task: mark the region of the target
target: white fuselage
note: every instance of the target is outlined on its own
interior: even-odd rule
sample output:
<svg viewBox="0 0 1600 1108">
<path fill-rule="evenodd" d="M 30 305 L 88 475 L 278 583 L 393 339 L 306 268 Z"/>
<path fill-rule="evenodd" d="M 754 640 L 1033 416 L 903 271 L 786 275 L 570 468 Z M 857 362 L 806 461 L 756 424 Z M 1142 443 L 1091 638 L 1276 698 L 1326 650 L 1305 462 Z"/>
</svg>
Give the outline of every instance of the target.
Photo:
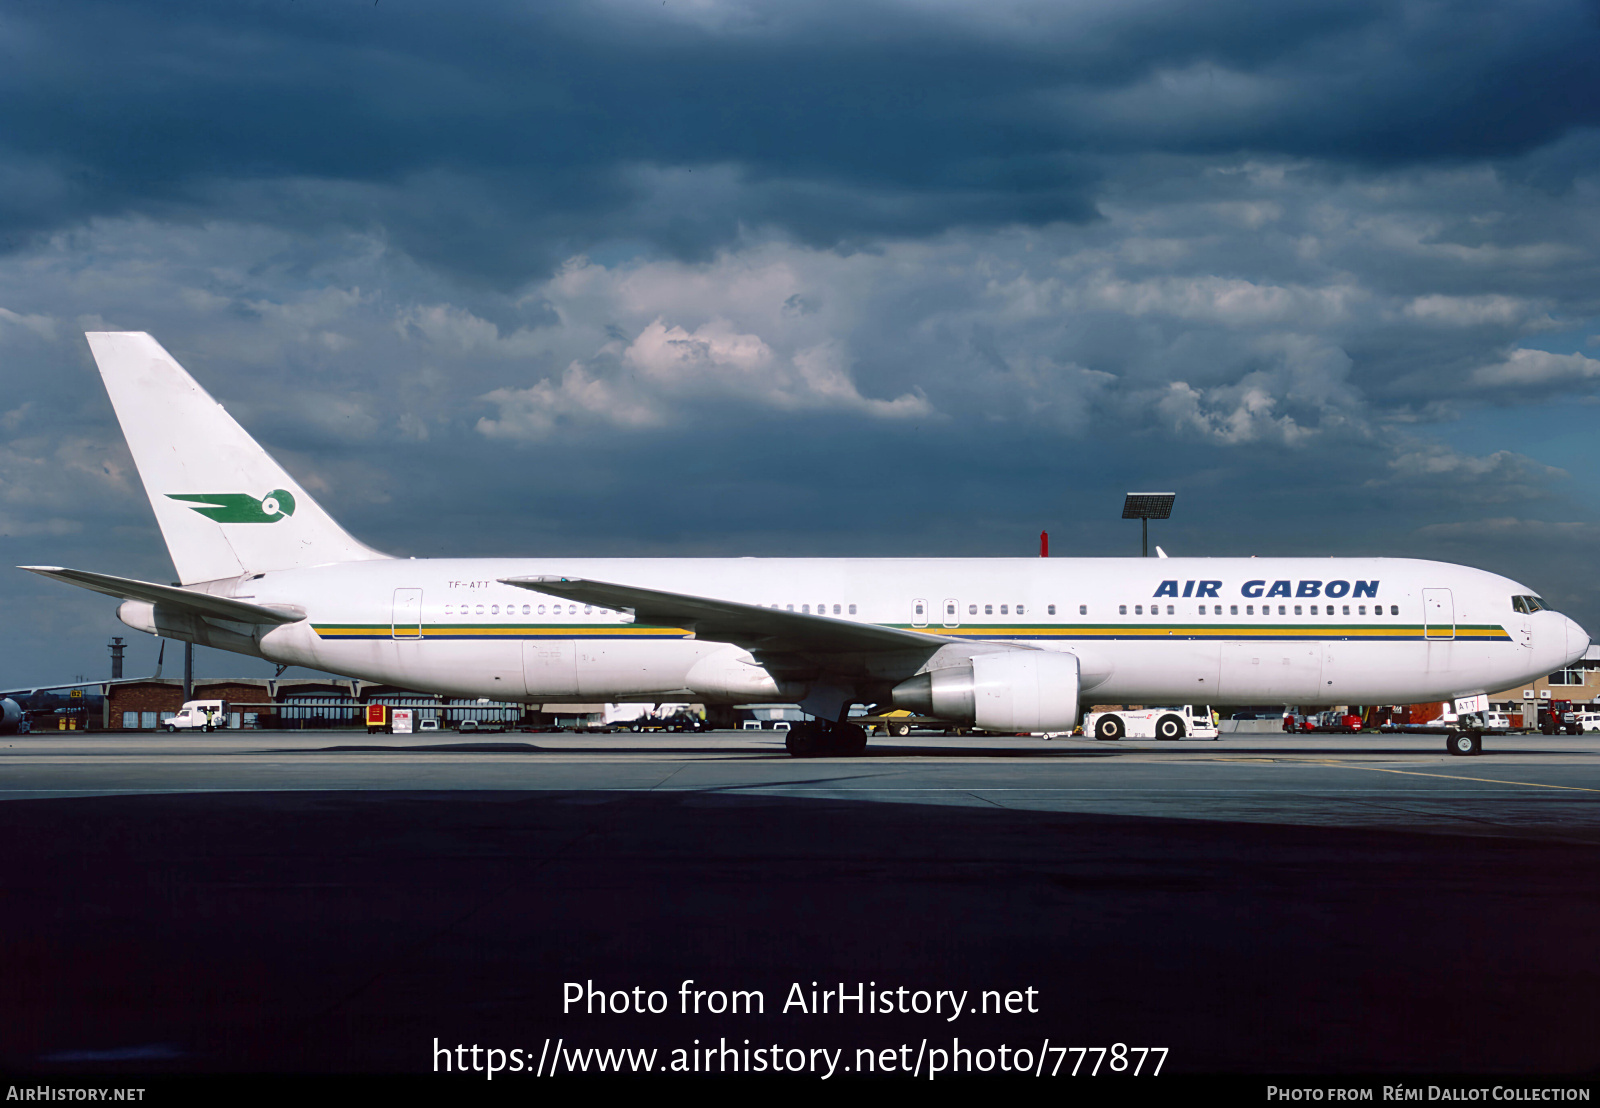
<svg viewBox="0 0 1600 1108">
<path fill-rule="evenodd" d="M 1078 655 L 1084 702 L 1329 704 L 1417 702 L 1506 688 L 1557 669 L 1583 654 L 1589 636 L 1556 611 L 1514 612 L 1512 598 L 1532 591 L 1499 575 L 1451 564 L 1407 559 L 608 559 L 364 560 L 259 574 L 205 585 L 206 591 L 263 604 L 293 604 L 308 613 L 304 621 L 264 630 L 209 621 L 210 644 L 416 690 L 524 702 L 668 700 L 738 703 L 798 695 L 775 682 L 738 646 L 696 639 L 682 629 L 638 625 L 625 613 L 595 609 L 499 582 L 499 578 L 562 575 L 925 631 L 946 638 L 1019 644 Z M 884 672 L 889 683 L 911 674 Z"/>
</svg>

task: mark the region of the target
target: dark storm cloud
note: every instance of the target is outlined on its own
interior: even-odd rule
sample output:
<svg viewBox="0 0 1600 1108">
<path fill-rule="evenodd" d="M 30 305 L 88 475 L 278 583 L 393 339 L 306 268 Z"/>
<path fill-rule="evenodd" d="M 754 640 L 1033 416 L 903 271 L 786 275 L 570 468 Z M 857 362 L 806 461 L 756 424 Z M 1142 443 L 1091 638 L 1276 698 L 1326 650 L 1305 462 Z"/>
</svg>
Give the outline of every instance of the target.
<svg viewBox="0 0 1600 1108">
<path fill-rule="evenodd" d="M 1594 120 L 1600 105 L 1592 8 L 1578 4 L 1271 3 L 932 6 L 849 3 L 794 5 L 595 3 L 481 4 L 440 11 L 414 3 L 163 3 L 12 4 L 0 26 L 6 184 L 0 229 L 7 243 L 87 217 L 136 211 L 168 218 L 241 217 L 291 225 L 377 227 L 424 259 L 501 281 L 526 278 L 601 240 L 636 240 L 681 257 L 702 257 L 746 226 L 772 226 L 815 246 L 933 233 L 948 227 L 1092 219 L 1106 155 L 1235 151 L 1321 155 L 1385 164 L 1520 154 Z"/>
<path fill-rule="evenodd" d="M 1026 554 L 1047 526 L 1057 553 L 1130 553 L 1138 538 L 1116 515 L 1124 488 L 1176 487 L 1181 509 L 1157 539 L 1175 554 L 1430 554 L 1498 568 L 1600 624 L 1600 589 L 1585 584 L 1596 525 L 1590 474 L 1542 451 L 1548 433 L 1584 436 L 1600 382 L 1600 146 L 1593 7 L 1576 3 L 942 3 L 581 2 L 424 7 L 413 0 L 69 5 L 17 0 L 0 13 L 0 362 L 0 536 L 10 563 L 66 564 L 164 581 L 171 572 L 80 333 L 86 329 L 150 330 L 355 534 L 395 554 Z M 125 634 L 101 599 L 18 573 L 0 577 L 0 624 L 41 632 L 0 641 L 0 678 L 52 679 L 104 656 L 102 634 Z M 1522 405 L 1521 434 L 1489 416 Z"/>
</svg>

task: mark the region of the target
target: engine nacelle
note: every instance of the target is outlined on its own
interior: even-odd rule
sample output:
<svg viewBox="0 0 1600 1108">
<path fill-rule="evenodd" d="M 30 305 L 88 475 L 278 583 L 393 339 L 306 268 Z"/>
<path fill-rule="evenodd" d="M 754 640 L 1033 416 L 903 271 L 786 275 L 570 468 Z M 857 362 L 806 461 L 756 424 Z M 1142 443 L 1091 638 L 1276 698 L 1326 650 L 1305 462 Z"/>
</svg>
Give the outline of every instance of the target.
<svg viewBox="0 0 1600 1108">
<path fill-rule="evenodd" d="M 1076 655 L 1051 651 L 1017 650 L 975 655 L 958 665 L 922 673 L 896 686 L 891 694 L 894 706 L 942 719 L 1000 732 L 1068 731 L 1077 723 L 1080 686 L 1080 665 Z"/>
<path fill-rule="evenodd" d="M 10 697 L 0 699 L 0 733 L 15 733 L 18 729 L 23 718 L 23 712 L 18 703 Z"/>
</svg>

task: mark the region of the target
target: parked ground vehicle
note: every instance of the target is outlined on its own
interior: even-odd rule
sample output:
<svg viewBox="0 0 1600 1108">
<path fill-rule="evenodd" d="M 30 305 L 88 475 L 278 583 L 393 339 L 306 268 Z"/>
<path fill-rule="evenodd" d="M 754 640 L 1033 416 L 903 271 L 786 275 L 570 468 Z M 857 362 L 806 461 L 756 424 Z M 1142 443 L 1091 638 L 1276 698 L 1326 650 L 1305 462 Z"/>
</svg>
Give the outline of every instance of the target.
<svg viewBox="0 0 1600 1108">
<path fill-rule="evenodd" d="M 852 716 L 850 722 L 867 728 L 870 734 L 897 737 L 905 737 L 909 735 L 913 727 L 930 727 L 943 729 L 946 725 L 941 721 L 915 714 L 904 709 Z"/>
<path fill-rule="evenodd" d="M 457 731 L 461 733 L 474 732 L 485 732 L 502 733 L 508 730 L 508 725 L 505 721 L 490 719 L 464 719 L 457 724 Z"/>
<path fill-rule="evenodd" d="M 190 729 L 201 730 L 208 732 L 227 727 L 228 704 L 223 700 L 195 700 L 185 702 L 178 713 L 164 721 L 162 725 L 167 732 Z"/>
<path fill-rule="evenodd" d="M 905 710 L 883 713 L 882 721 L 878 726 L 877 732 L 886 736 L 901 737 L 909 736 L 912 728 L 912 713 Z"/>
<path fill-rule="evenodd" d="M 1499 711 L 1486 711 L 1477 713 L 1470 713 L 1460 717 L 1459 722 L 1463 725 L 1484 733 L 1497 733 L 1506 734 L 1523 729 L 1513 726 L 1513 717 L 1511 713 Z"/>
<path fill-rule="evenodd" d="M 685 708 L 668 715 L 642 715 L 628 723 L 628 728 L 634 732 L 661 731 L 680 732 L 694 732 L 710 730 L 708 723 Z"/>
<path fill-rule="evenodd" d="M 1283 715 L 1283 730 L 1287 732 L 1308 732 L 1353 734 L 1361 732 L 1364 725 L 1361 716 L 1345 711 L 1330 710 L 1322 712 L 1307 714 L 1292 712 Z"/>
<path fill-rule="evenodd" d="M 1542 734 L 1549 735 L 1560 733 L 1574 735 L 1582 733 L 1583 726 L 1578 717 L 1578 713 L 1574 712 L 1570 701 L 1553 699 L 1541 703 L 1538 710 L 1538 729 Z"/>
<path fill-rule="evenodd" d="M 1487 731 L 1510 731 L 1512 727 L 1512 717 L 1510 713 L 1506 712 L 1489 711 L 1480 714 L 1480 720 L 1482 728 Z"/>
<path fill-rule="evenodd" d="M 1202 705 L 1184 705 L 1180 707 L 1158 707 L 1088 713 L 1083 722 L 1084 734 L 1103 740 L 1118 740 L 1123 738 L 1173 740 L 1185 738 L 1216 739 L 1218 735 L 1210 707 Z"/>
<path fill-rule="evenodd" d="M 1583 732 L 1600 731 L 1600 712 L 1579 712 L 1576 717 Z"/>
</svg>

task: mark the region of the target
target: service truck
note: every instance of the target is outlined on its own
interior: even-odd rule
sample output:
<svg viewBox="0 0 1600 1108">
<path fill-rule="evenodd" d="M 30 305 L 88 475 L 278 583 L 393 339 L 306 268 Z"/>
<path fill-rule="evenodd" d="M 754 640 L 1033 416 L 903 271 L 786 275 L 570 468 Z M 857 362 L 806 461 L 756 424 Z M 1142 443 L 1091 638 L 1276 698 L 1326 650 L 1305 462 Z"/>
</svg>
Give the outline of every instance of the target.
<svg viewBox="0 0 1600 1108">
<path fill-rule="evenodd" d="M 1210 707 L 1205 705 L 1184 705 L 1180 707 L 1156 707 L 1088 713 L 1083 722 L 1083 733 L 1101 740 L 1144 739 L 1176 740 L 1188 737 L 1202 739 L 1217 739 L 1218 733 Z"/>
<path fill-rule="evenodd" d="M 197 729 L 209 732 L 227 726 L 228 705 L 225 700 L 194 700 L 184 702 L 178 713 L 164 721 L 162 725 L 166 731 L 173 732 L 183 729 Z"/>
</svg>

